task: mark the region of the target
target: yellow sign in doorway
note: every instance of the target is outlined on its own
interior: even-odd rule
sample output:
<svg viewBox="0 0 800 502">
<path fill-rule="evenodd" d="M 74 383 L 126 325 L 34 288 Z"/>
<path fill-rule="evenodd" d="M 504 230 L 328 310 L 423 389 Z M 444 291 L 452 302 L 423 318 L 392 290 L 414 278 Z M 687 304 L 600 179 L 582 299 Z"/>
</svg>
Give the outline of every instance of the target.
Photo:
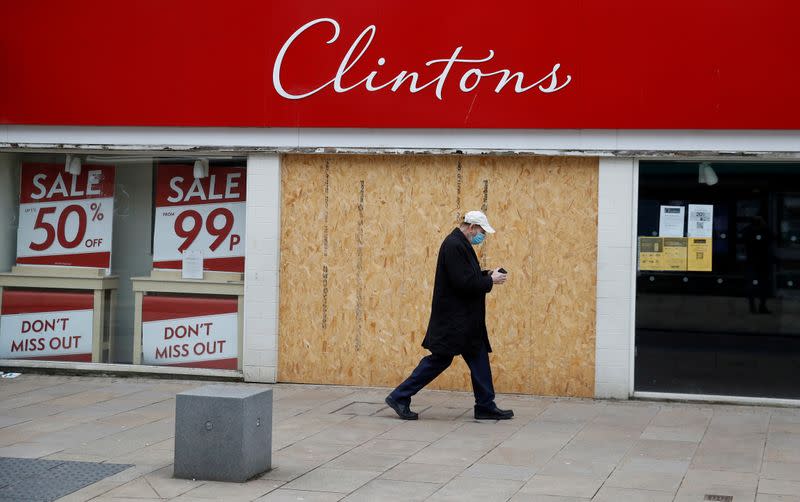
<svg viewBox="0 0 800 502">
<path fill-rule="evenodd" d="M 687 270 L 691 271 L 712 272 L 712 238 L 688 238 L 688 259 Z"/>
</svg>

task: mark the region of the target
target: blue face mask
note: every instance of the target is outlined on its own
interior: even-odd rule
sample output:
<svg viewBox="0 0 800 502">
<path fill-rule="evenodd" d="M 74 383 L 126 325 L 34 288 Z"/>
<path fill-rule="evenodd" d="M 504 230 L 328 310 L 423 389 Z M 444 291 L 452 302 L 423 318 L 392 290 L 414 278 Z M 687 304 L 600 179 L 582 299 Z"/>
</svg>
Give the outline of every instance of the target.
<svg viewBox="0 0 800 502">
<path fill-rule="evenodd" d="M 479 232 L 473 238 L 472 236 L 471 243 L 473 245 L 477 245 L 481 244 L 484 240 L 485 239 L 485 235 L 483 233 Z"/>
</svg>

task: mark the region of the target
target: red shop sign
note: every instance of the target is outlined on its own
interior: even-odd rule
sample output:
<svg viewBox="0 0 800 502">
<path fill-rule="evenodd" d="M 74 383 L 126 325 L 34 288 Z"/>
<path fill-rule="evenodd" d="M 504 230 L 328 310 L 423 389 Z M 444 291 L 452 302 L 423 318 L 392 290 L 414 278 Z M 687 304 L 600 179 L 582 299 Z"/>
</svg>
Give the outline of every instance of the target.
<svg viewBox="0 0 800 502">
<path fill-rule="evenodd" d="M 454 2 L 370 2 L 363 0 L 285 2 L 254 0 L 215 2 L 143 0 L 135 4 L 92 0 L 77 3 L 48 0 L 41 2 L 2 2 L 0 18 L 13 20 L 0 34 L 0 72 L 13 78 L 0 79 L 0 124 L 301 127 L 752 129 L 800 129 L 800 69 L 794 62 L 799 47 L 795 34 L 800 3 L 786 1 L 676 0 L 668 3 L 619 0 L 601 2 L 522 0 L 494 3 L 477 0 Z"/>
</svg>

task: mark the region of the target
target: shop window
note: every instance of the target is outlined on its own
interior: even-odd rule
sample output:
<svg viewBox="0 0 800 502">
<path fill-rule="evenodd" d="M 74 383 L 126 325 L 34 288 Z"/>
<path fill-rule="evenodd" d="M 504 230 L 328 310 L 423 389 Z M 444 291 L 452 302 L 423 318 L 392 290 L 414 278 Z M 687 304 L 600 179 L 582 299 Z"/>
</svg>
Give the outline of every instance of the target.
<svg viewBox="0 0 800 502">
<path fill-rule="evenodd" d="M 0 358 L 121 363 L 241 370 L 241 357 L 246 188 L 246 158 L 166 158 L 133 156 L 40 154 L 0 154 L 0 216 L 4 224 L 0 230 Z"/>
</svg>

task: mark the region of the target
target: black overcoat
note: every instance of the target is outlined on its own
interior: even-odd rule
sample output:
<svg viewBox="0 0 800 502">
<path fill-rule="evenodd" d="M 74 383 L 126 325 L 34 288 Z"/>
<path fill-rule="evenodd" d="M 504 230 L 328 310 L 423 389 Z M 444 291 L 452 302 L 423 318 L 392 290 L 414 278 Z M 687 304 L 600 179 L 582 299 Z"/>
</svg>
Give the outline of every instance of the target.
<svg viewBox="0 0 800 502">
<path fill-rule="evenodd" d="M 458 227 L 446 237 L 441 245 L 438 256 L 429 325 L 422 346 L 434 353 L 452 355 L 477 352 L 483 345 L 491 353 L 485 321 L 485 295 L 492 290 L 493 283 L 489 273 L 481 271 L 479 262 L 472 246 Z"/>
</svg>

